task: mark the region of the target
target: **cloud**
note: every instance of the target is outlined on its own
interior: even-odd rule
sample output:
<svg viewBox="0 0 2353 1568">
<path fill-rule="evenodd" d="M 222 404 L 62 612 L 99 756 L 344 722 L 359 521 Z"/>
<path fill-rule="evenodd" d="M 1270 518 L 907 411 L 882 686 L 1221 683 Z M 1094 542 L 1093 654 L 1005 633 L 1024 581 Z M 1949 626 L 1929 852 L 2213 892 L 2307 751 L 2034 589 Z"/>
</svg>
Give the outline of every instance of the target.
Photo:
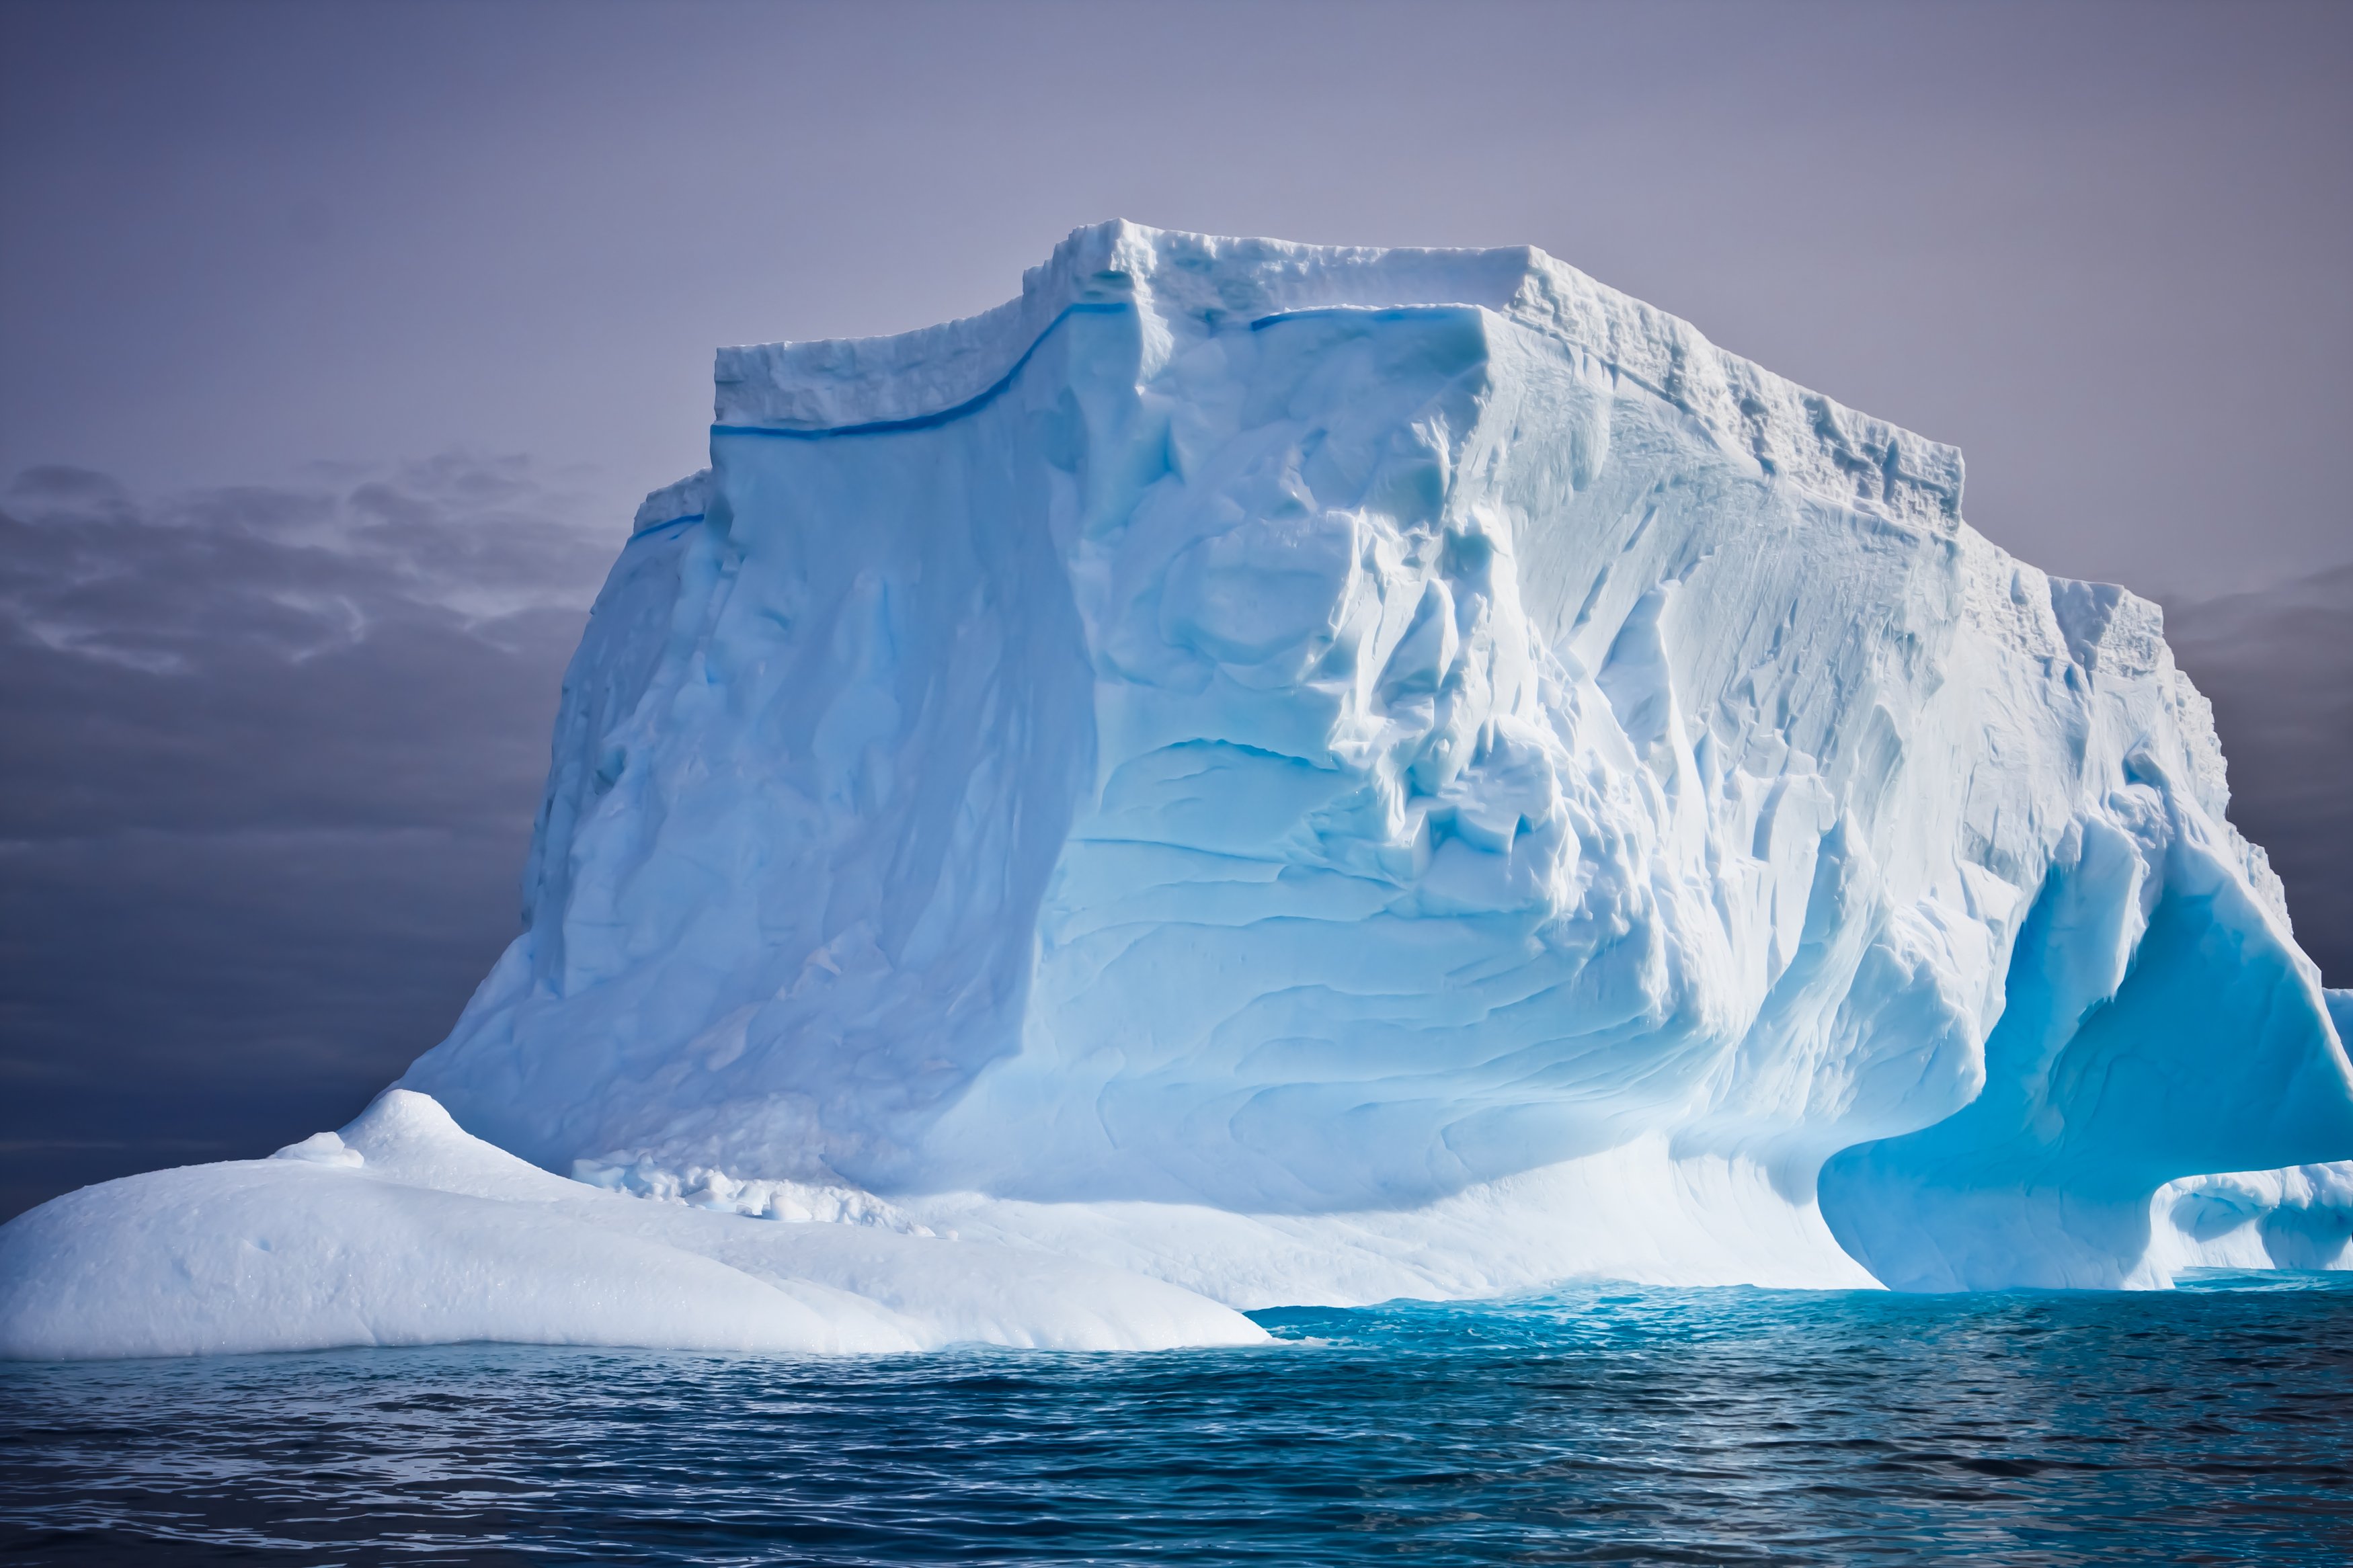
<svg viewBox="0 0 2353 1568">
<path fill-rule="evenodd" d="M 50 838 L 139 826 L 195 832 L 249 827 L 448 826 L 508 799 L 485 776 L 535 778 L 543 767 L 546 725 L 521 726 L 553 700 L 548 667 L 559 668 L 619 534 L 574 526 L 521 462 L 444 458 L 333 489 L 236 489 L 201 492 L 143 507 L 102 476 L 72 469 L 34 469 L 19 478 L 0 509 L 0 626 L 9 660 L 0 696 L 20 760 L 0 789 L 0 839 Z"/>
<path fill-rule="evenodd" d="M 2353 563 L 2263 590 L 2167 605 L 2167 633 L 2179 662 L 2214 705 L 2217 726 L 2230 764 L 2231 818 L 2250 838 L 2264 846 L 2285 884 L 2298 940 L 2333 985 L 2353 987 Z"/>
<path fill-rule="evenodd" d="M 190 1158 L 258 1153 L 346 1116 L 442 1032 L 518 921 L 518 876 L 545 763 L 561 672 L 623 526 L 583 526 L 575 500 L 522 460 L 452 455 L 409 465 L 320 470 L 314 485 L 214 489 L 143 501 L 101 473 L 53 467 L 25 471 L 0 499 L 0 720 L 11 740 L 0 795 L 0 1215 L 85 1181 Z"/>
</svg>

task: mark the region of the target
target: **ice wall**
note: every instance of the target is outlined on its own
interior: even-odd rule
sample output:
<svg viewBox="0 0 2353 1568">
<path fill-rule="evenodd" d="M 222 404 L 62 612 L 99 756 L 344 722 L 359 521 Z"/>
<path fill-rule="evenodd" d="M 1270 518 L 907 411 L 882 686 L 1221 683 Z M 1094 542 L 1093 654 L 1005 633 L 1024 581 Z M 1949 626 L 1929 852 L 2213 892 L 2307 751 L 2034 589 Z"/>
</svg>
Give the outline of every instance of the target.
<svg viewBox="0 0 2353 1568">
<path fill-rule="evenodd" d="M 1536 251 L 1345 251 L 1113 225 L 1078 231 L 996 312 L 891 339 L 723 350 L 710 471 L 649 500 L 569 672 L 518 938 L 448 1039 L 404 1078 L 495 1143 L 610 1185 L 767 1213 L 782 1193 L 869 1194 L 997 1238 L 1083 1253 L 1244 1303 L 1475 1291 L 1588 1270 L 1666 1280 L 1883 1281 L 1913 1288 L 2160 1282 L 2152 1207 L 2168 1183 L 2353 1156 L 2353 1079 L 2313 967 L 2295 948 L 2276 879 L 2224 820 L 2224 771 L 2205 704 L 2170 660 L 2154 605 L 2016 562 L 1962 521 L 1960 455 L 1791 385 Z"/>
</svg>

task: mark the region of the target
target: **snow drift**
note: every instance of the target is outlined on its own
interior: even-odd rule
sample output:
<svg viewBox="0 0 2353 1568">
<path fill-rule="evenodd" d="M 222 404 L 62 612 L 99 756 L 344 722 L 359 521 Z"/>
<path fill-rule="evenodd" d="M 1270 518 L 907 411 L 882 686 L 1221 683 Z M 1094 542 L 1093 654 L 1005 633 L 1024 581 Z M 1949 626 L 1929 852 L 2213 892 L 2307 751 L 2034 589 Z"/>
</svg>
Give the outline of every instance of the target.
<svg viewBox="0 0 2353 1568">
<path fill-rule="evenodd" d="M 831 1352 L 912 1352 L 969 1340 L 1056 1349 L 1152 1349 L 1178 1344 L 1261 1342 L 1266 1336 L 1246 1318 L 1179 1289 L 1080 1262 L 871 1226 L 756 1224 L 728 1215 L 638 1202 L 551 1174 L 464 1133 L 429 1097 L 394 1089 L 342 1133 L 319 1133 L 265 1160 L 222 1163 L 102 1184 L 51 1202 L 0 1231 L 0 1354 L 47 1358 L 174 1354 L 477 1341 Z"/>
<path fill-rule="evenodd" d="M 1117 223 L 1079 231 L 997 311 L 896 338 L 723 350 L 710 469 L 648 499 L 569 671 L 517 938 L 448 1039 L 403 1078 L 472 1132 L 546 1169 L 662 1203 L 499 1197 L 518 1236 L 585 1215 L 719 1209 L 769 1236 L 955 1229 L 910 1269 L 962 1267 L 956 1247 L 1196 1293 L 1104 1342 L 1238 1331 L 1218 1307 L 1489 1292 L 1568 1276 L 1942 1289 L 2155 1284 L 2196 1261 L 2342 1259 L 2353 1094 L 2341 1034 L 2263 856 L 2234 832 L 2208 707 L 2171 662 L 2156 608 L 2116 587 L 2049 578 L 1964 523 L 1960 455 L 1786 383 L 1536 251 L 1359 251 L 1172 234 Z M 155 1257 L 147 1202 L 195 1171 L 93 1188 L 16 1223 L 0 1242 L 18 1279 L 62 1267 L 34 1231 Z M 259 1212 L 357 1200 L 277 1173 L 229 1182 Z M 717 1291 L 681 1325 L 777 1309 Z M 699 1344 L 738 1330 L 609 1330 Z"/>
</svg>

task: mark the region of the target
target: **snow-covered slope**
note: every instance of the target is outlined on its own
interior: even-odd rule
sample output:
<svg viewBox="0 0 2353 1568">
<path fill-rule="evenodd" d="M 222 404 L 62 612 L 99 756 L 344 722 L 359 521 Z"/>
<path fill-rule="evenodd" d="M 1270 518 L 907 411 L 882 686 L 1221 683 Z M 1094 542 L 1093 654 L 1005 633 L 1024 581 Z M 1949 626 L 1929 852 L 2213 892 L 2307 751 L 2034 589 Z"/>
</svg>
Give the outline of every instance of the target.
<svg viewBox="0 0 2353 1568">
<path fill-rule="evenodd" d="M 100 1184 L 52 1202 L 0 1229 L 0 1354 L 27 1359 L 174 1354 L 480 1341 L 834 1352 L 905 1352 L 970 1341 L 1059 1349 L 1136 1349 L 1260 1342 L 1266 1337 L 1247 1318 L 1182 1289 L 1096 1266 L 936 1236 L 841 1225 L 777 1225 L 691 1207 L 638 1202 L 548 1173 L 464 1133 L 429 1097 L 394 1089 L 341 1133 L 319 1133 L 265 1160 L 208 1164 Z"/>
<path fill-rule="evenodd" d="M 794 1219 L 920 1225 L 1152 1275 L 1238 1305 L 1489 1291 L 1568 1275 L 1919 1287 L 2157 1283 L 2197 1249 L 2174 1182 L 2353 1157 L 2353 1075 L 2274 877 L 2224 820 L 2224 769 L 2204 702 L 2171 663 L 2155 607 L 2115 587 L 2048 578 L 1962 521 L 1960 455 L 1793 386 L 1536 251 L 1364 251 L 1105 226 L 1078 231 L 996 312 L 895 338 L 722 351 L 711 470 L 649 498 L 569 672 L 518 938 L 450 1037 L 404 1078 L 492 1143 L 613 1189 Z"/>
</svg>

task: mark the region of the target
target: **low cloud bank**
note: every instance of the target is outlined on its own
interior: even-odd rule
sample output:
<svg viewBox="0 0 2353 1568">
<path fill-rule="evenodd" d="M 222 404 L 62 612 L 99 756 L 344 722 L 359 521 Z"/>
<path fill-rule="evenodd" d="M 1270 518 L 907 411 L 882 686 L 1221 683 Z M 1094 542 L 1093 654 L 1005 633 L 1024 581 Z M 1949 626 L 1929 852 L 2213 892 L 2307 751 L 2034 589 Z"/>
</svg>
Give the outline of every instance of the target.
<svg viewBox="0 0 2353 1568">
<path fill-rule="evenodd" d="M 0 715 L 9 738 L 0 808 L 0 1215 L 81 1184 L 163 1164 L 254 1154 L 348 1116 L 445 1028 L 517 923 L 517 879 L 542 778 L 561 672 L 621 529 L 579 525 L 570 498 L 522 462 L 453 456 L 393 468 L 323 471 L 311 487 L 239 488 L 143 501 L 100 473 L 49 467 L 22 473 L 0 498 Z"/>
</svg>

